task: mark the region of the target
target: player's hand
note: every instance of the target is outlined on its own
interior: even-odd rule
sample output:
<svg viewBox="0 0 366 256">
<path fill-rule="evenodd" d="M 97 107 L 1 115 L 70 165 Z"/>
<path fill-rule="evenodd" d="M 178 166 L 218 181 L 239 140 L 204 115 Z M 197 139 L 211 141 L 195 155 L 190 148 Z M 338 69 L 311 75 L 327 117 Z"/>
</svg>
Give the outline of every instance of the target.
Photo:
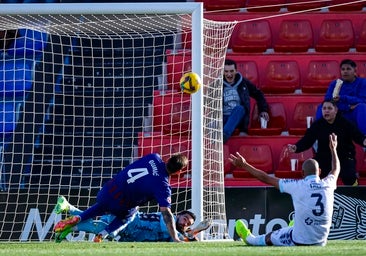
<svg viewBox="0 0 366 256">
<path fill-rule="evenodd" d="M 333 133 L 329 135 L 329 146 L 331 150 L 336 150 L 337 146 L 337 135 L 334 133 Z"/>
<path fill-rule="evenodd" d="M 289 144 L 287 146 L 288 150 L 292 153 L 296 152 L 297 147 L 295 146 L 297 145 Z"/>
<path fill-rule="evenodd" d="M 199 241 L 197 237 L 195 236 L 185 236 L 184 239 L 185 242 L 194 242 Z"/>
<path fill-rule="evenodd" d="M 259 115 L 259 119 L 262 118 L 264 118 L 268 123 L 269 119 L 269 114 L 266 112 L 261 112 Z"/>
<path fill-rule="evenodd" d="M 350 110 L 352 110 L 356 108 L 358 104 L 354 104 L 356 105 L 351 105 L 349 106 Z"/>
<path fill-rule="evenodd" d="M 98 243 L 102 242 L 103 240 L 103 238 L 101 234 L 99 234 L 95 236 L 93 240 L 93 242 Z"/>
<path fill-rule="evenodd" d="M 241 156 L 239 152 L 236 152 L 236 155 L 230 154 L 229 158 L 228 158 L 231 163 L 235 166 L 240 168 L 244 168 L 247 163 L 243 156 Z"/>
<path fill-rule="evenodd" d="M 340 97 L 338 96 L 335 97 L 334 98 L 333 96 L 332 101 L 337 102 L 340 100 Z"/>
</svg>

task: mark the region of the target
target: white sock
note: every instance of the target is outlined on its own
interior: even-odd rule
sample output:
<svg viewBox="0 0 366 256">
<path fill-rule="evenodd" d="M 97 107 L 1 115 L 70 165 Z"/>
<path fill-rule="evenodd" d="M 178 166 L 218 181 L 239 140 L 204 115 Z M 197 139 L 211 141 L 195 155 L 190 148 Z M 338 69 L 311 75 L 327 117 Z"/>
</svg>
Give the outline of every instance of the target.
<svg viewBox="0 0 366 256">
<path fill-rule="evenodd" d="M 69 205 L 69 212 L 72 212 L 79 211 L 82 212 L 80 210 L 74 206 L 73 205 Z"/>
<path fill-rule="evenodd" d="M 264 246 L 266 245 L 265 240 L 265 235 L 263 235 L 255 236 L 251 234 L 246 238 L 246 242 L 251 245 L 260 246 Z"/>
</svg>

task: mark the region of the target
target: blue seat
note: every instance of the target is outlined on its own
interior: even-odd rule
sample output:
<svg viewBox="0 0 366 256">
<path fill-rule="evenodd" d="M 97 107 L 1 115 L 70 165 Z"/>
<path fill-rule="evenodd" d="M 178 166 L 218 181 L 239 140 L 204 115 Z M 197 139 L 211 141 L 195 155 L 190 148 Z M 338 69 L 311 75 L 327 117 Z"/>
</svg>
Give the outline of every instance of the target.
<svg viewBox="0 0 366 256">
<path fill-rule="evenodd" d="M 7 53 L 10 58 L 23 58 L 38 59 L 41 55 L 46 46 L 48 39 L 48 33 L 27 29 L 18 29 L 18 36 L 9 46 Z"/>
<path fill-rule="evenodd" d="M 18 59 L 14 60 L 15 59 L 8 59 L 4 61 L 0 61 L 0 96 L 2 99 L 7 98 L 15 99 L 24 96 L 26 91 L 30 90 L 32 88 L 33 80 L 33 60 Z"/>
<path fill-rule="evenodd" d="M 2 141 L 6 141 L 8 136 L 11 135 L 14 130 L 15 130 L 16 124 L 19 118 L 20 108 L 22 103 L 14 101 L 5 102 L 7 101 L 4 101 L 0 102 L 0 133 L 2 136 Z"/>
</svg>

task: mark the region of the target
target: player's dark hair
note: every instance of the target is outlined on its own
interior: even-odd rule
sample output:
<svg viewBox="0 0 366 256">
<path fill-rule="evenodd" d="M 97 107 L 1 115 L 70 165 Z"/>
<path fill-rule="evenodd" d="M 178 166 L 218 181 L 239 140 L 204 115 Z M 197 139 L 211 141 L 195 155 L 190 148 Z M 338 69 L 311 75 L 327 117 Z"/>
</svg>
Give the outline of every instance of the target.
<svg viewBox="0 0 366 256">
<path fill-rule="evenodd" d="M 185 155 L 181 154 L 178 154 L 174 155 L 167 161 L 166 166 L 167 170 L 169 174 L 172 174 L 181 170 L 188 165 L 188 159 Z"/>
<path fill-rule="evenodd" d="M 196 219 L 196 215 L 192 212 L 188 210 L 182 210 L 184 211 L 180 211 L 177 215 L 182 215 L 186 214 L 190 215 L 193 220 L 195 221 Z"/>
<path fill-rule="evenodd" d="M 357 66 L 357 65 L 353 60 L 349 59 L 345 59 L 341 61 L 340 66 L 341 67 L 343 66 L 341 65 L 347 64 L 354 68 L 358 67 Z"/>
<path fill-rule="evenodd" d="M 224 65 L 234 65 L 234 68 L 237 69 L 237 64 L 234 60 L 228 59 L 226 59 Z"/>
</svg>

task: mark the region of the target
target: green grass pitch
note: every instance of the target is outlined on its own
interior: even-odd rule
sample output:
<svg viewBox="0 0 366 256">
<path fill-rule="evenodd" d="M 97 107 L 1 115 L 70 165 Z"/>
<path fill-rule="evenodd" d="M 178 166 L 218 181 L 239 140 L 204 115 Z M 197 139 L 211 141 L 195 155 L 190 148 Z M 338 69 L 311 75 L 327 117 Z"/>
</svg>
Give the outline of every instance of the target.
<svg viewBox="0 0 366 256">
<path fill-rule="evenodd" d="M 347 256 L 366 255 L 366 241 L 360 240 L 341 240 L 337 241 L 333 240 L 328 242 L 328 246 L 322 247 L 301 246 L 295 247 L 255 247 L 247 246 L 243 243 L 238 241 L 228 242 L 205 242 L 183 243 L 179 244 L 175 243 L 129 243 L 107 242 L 97 244 L 90 242 L 63 242 L 58 244 L 51 242 L 0 243 L 0 255 L 13 256 L 32 256 L 36 255 L 59 256 L 106 256 L 110 255 L 117 256 L 126 256 L 130 255 L 137 256 L 143 255 L 150 256 L 178 256 L 182 255 L 197 256 L 217 256 L 226 255 L 233 256 L 237 255 L 246 256 L 276 255 L 287 256 L 310 256 L 314 255 L 319 256 L 334 256 L 338 255 Z"/>
</svg>

